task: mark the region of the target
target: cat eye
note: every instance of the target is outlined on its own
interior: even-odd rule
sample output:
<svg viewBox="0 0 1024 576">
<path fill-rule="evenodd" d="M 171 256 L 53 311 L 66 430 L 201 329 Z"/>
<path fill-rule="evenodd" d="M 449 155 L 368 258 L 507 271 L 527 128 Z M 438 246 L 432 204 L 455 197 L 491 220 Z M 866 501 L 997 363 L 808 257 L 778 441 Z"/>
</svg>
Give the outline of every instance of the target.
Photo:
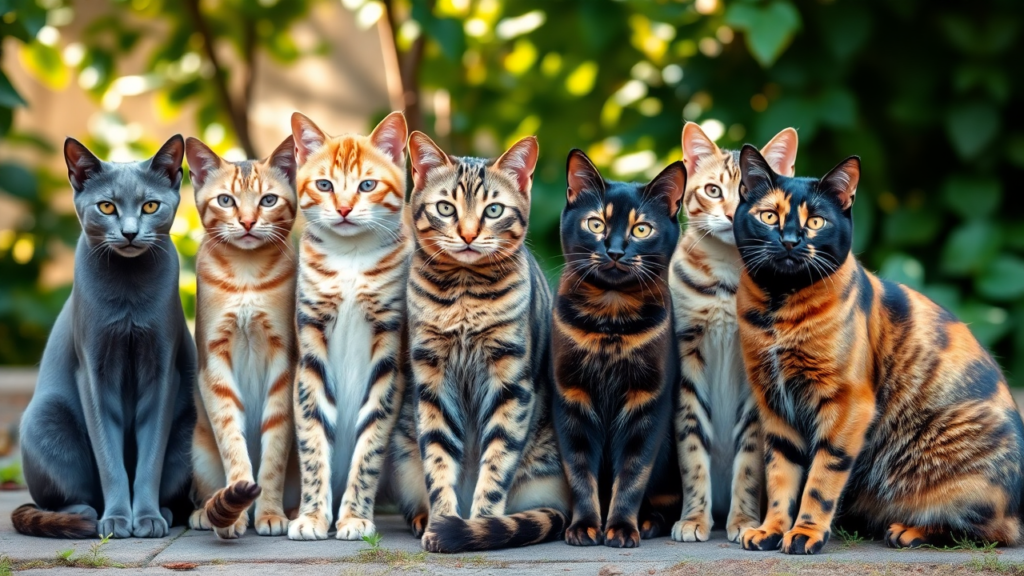
<svg viewBox="0 0 1024 576">
<path fill-rule="evenodd" d="M 143 213 L 148 214 L 152 214 L 156 212 L 159 207 L 159 202 L 151 201 L 144 204 L 142 208 Z"/>
<path fill-rule="evenodd" d="M 263 196 L 260 200 L 260 205 L 264 207 L 270 207 L 274 206 L 277 202 L 278 196 L 271 194 Z"/>
<path fill-rule="evenodd" d="M 316 181 L 316 186 L 319 191 L 325 192 L 329 192 L 333 191 L 333 184 L 329 180 L 321 179 Z"/>
<path fill-rule="evenodd" d="M 720 187 L 716 185 L 712 184 L 707 184 L 704 190 L 706 195 L 711 198 L 716 199 L 722 197 L 722 192 Z"/>
<path fill-rule="evenodd" d="M 226 194 L 220 194 L 217 198 L 218 205 L 225 208 L 230 207 L 234 205 L 234 199 L 230 196 Z"/>
<path fill-rule="evenodd" d="M 485 209 L 485 215 L 490 218 L 495 218 L 500 217 L 504 210 L 504 205 L 498 203 L 494 203 L 489 205 Z"/>
<path fill-rule="evenodd" d="M 377 180 L 364 180 L 359 183 L 358 188 L 360 192 L 369 192 L 374 190 L 377 186 Z"/>
<path fill-rule="evenodd" d="M 455 213 L 455 206 L 448 202 L 444 201 L 440 201 L 436 203 L 436 208 L 439 214 L 443 216 L 450 216 Z"/>
<path fill-rule="evenodd" d="M 101 212 L 106 215 L 111 215 L 116 212 L 116 208 L 113 203 L 107 202 L 103 202 L 99 204 L 98 203 L 98 207 Z"/>
<path fill-rule="evenodd" d="M 649 224 L 643 223 L 635 224 L 632 230 L 632 235 L 637 238 L 641 239 L 649 237 L 653 230 L 653 229 Z"/>
<path fill-rule="evenodd" d="M 822 228 L 826 222 L 824 218 L 818 217 L 811 217 L 807 222 L 807 227 L 813 230 L 817 230 Z"/>
<path fill-rule="evenodd" d="M 779 222 L 778 214 L 773 211 L 764 211 L 759 214 L 759 218 L 764 224 L 771 225 L 775 225 Z"/>
<path fill-rule="evenodd" d="M 600 234 L 604 233 L 605 229 L 605 223 L 598 218 L 590 218 L 587 222 L 587 226 L 590 231 L 595 234 Z"/>
</svg>

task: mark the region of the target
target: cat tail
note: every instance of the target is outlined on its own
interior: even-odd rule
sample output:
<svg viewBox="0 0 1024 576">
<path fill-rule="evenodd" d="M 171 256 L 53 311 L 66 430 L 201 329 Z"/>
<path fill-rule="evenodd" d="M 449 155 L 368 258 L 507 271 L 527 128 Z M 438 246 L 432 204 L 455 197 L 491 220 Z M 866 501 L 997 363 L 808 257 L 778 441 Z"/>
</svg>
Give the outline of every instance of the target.
<svg viewBox="0 0 1024 576">
<path fill-rule="evenodd" d="M 238 481 L 218 491 L 206 502 L 205 509 L 211 525 L 216 528 L 227 528 L 233 525 L 243 513 L 247 511 L 263 490 L 256 483 L 245 481 Z"/>
<path fill-rule="evenodd" d="M 59 512 L 43 510 L 33 504 L 24 504 L 13 511 L 11 517 L 13 525 L 16 531 L 24 535 L 53 538 L 78 539 L 97 537 L 97 520 L 81 514 L 66 512 Z"/>
<path fill-rule="evenodd" d="M 542 543 L 562 538 L 568 520 L 564 512 L 551 508 L 540 508 L 506 516 L 480 517 L 467 520 L 457 516 L 443 516 L 431 521 L 425 541 L 425 547 L 431 552 L 454 553 L 518 547 Z"/>
</svg>

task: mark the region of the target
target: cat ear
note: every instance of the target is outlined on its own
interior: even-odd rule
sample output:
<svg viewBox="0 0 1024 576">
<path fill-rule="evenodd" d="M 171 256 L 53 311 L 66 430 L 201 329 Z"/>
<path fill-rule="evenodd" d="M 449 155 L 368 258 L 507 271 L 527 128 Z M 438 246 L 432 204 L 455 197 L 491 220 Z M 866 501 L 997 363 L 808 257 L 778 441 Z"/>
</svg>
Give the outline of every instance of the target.
<svg viewBox="0 0 1024 576">
<path fill-rule="evenodd" d="M 293 136 L 287 136 L 264 162 L 268 166 L 276 168 L 282 172 L 286 177 L 289 183 L 293 188 L 295 185 L 295 178 L 297 167 L 295 153 L 295 141 Z"/>
<path fill-rule="evenodd" d="M 80 142 L 73 138 L 67 137 L 64 144 L 64 155 L 68 170 L 68 177 L 73 189 L 77 192 L 81 192 L 84 188 L 86 182 L 89 178 L 102 171 L 102 162 Z"/>
<path fill-rule="evenodd" d="M 687 175 L 686 165 L 679 160 L 669 165 L 645 187 L 645 196 L 664 198 L 671 217 L 676 217 L 680 209 L 686 185 Z"/>
<path fill-rule="evenodd" d="M 683 160 L 687 170 L 688 176 L 693 176 L 699 164 L 710 156 L 721 154 L 719 148 L 703 131 L 695 122 L 687 122 L 684 127 L 682 134 Z"/>
<path fill-rule="evenodd" d="M 182 164 L 185 152 L 185 143 L 183 138 L 180 134 L 176 134 L 165 143 L 149 161 L 149 169 L 166 178 L 171 184 L 172 189 L 180 186 L 183 175 Z"/>
<path fill-rule="evenodd" d="M 516 142 L 495 162 L 495 167 L 513 173 L 517 180 L 519 191 L 525 194 L 529 194 L 532 184 L 532 179 L 539 153 L 539 147 L 536 137 L 528 136 Z"/>
<path fill-rule="evenodd" d="M 306 116 L 298 112 L 294 112 L 291 118 L 291 124 L 295 147 L 295 157 L 297 164 L 304 164 L 308 158 L 323 146 L 328 137 Z"/>
<path fill-rule="evenodd" d="M 790 127 L 781 131 L 759 151 L 775 172 L 784 176 L 791 177 L 795 176 L 795 163 L 798 145 L 798 136 L 796 130 Z"/>
<path fill-rule="evenodd" d="M 745 200 L 751 193 L 760 194 L 772 186 L 776 175 L 772 168 L 758 150 L 750 144 L 745 144 L 742 149 L 740 155 L 741 184 L 740 191 Z"/>
<path fill-rule="evenodd" d="M 211 149 L 198 139 L 190 137 L 187 138 L 185 147 L 189 170 L 189 174 L 192 185 L 197 190 L 203 187 L 210 173 L 220 168 L 224 161 Z"/>
<path fill-rule="evenodd" d="M 428 174 L 431 170 L 444 166 L 451 165 L 451 161 L 447 154 L 443 151 L 425 134 L 415 130 L 409 137 L 408 144 L 415 190 L 421 190 L 426 183 Z"/>
<path fill-rule="evenodd" d="M 603 192 L 605 187 L 604 180 L 601 174 L 584 152 L 578 149 L 573 149 L 569 154 L 567 161 L 567 204 L 573 204 L 584 191 Z"/>
<path fill-rule="evenodd" d="M 404 151 L 408 133 L 406 118 L 402 112 L 392 112 L 380 122 L 371 134 L 370 139 L 374 146 L 389 156 L 395 164 L 404 169 L 405 163 Z"/>
<path fill-rule="evenodd" d="M 840 202 L 844 211 L 850 209 L 854 203 L 856 191 L 859 183 L 860 171 L 860 160 L 858 156 L 851 156 L 841 162 L 820 180 L 818 187 L 821 191 L 835 195 Z"/>
</svg>

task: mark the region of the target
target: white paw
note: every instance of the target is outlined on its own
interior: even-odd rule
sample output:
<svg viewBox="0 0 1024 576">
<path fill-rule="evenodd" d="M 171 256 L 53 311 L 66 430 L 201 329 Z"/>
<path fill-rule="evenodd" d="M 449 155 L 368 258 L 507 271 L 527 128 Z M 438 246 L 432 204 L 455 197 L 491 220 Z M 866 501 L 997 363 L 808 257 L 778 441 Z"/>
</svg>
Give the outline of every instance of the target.
<svg viewBox="0 0 1024 576">
<path fill-rule="evenodd" d="M 261 513 L 256 516 L 254 525 L 258 534 L 264 536 L 279 536 L 288 533 L 289 522 L 288 518 L 282 513 Z"/>
<path fill-rule="evenodd" d="M 343 518 L 336 523 L 337 533 L 336 537 L 340 540 L 361 540 L 364 536 L 368 536 L 377 532 L 374 523 L 370 520 L 355 518 Z"/>
<path fill-rule="evenodd" d="M 704 520 L 680 520 L 673 525 L 671 536 L 672 539 L 679 542 L 703 542 L 708 540 L 710 533 L 710 521 Z"/>
<path fill-rule="evenodd" d="M 222 539 L 236 539 L 241 537 L 246 531 L 248 519 L 248 514 L 243 513 L 237 521 L 231 526 L 224 528 L 214 528 L 215 531 L 218 537 Z"/>
<path fill-rule="evenodd" d="M 731 519 L 727 524 L 727 537 L 729 541 L 738 543 L 742 537 L 743 533 L 747 530 L 753 528 L 758 528 L 761 524 L 757 521 L 744 517 L 739 517 L 735 519 Z"/>
<path fill-rule="evenodd" d="M 205 508 L 200 508 L 195 510 L 190 516 L 189 521 L 189 528 L 195 530 L 211 530 L 212 526 L 209 521 Z"/>
<path fill-rule="evenodd" d="M 328 533 L 328 520 L 322 516 L 315 516 L 301 515 L 289 523 L 288 530 L 288 536 L 290 540 L 323 540 L 327 539 Z"/>
</svg>

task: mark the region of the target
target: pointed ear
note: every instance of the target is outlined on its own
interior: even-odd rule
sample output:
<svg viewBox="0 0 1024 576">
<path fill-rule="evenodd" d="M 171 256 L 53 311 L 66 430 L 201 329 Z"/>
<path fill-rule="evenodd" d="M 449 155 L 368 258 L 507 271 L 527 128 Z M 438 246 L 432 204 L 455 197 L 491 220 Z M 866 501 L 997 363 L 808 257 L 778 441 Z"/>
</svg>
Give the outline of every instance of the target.
<svg viewBox="0 0 1024 576">
<path fill-rule="evenodd" d="M 294 112 L 291 118 L 292 133 L 294 138 L 295 148 L 295 158 L 298 165 L 304 164 L 308 158 L 323 146 L 327 139 L 327 137 L 309 118 L 298 112 Z"/>
<path fill-rule="evenodd" d="M 604 179 L 598 170 L 584 152 L 578 149 L 573 149 L 569 154 L 567 161 L 567 204 L 573 204 L 583 192 L 588 191 L 603 193 L 605 186 Z"/>
<path fill-rule="evenodd" d="M 102 170 L 102 162 L 80 142 L 73 138 L 67 137 L 64 144 L 64 154 L 67 167 L 69 180 L 75 192 L 81 192 L 87 180 L 94 175 Z"/>
<path fill-rule="evenodd" d="M 408 145 L 410 158 L 412 166 L 412 172 L 415 190 L 421 190 L 424 186 L 430 171 L 439 167 L 451 165 L 451 161 L 447 154 L 443 151 L 427 136 L 423 132 L 415 131 L 409 136 Z"/>
<path fill-rule="evenodd" d="M 516 142 L 494 163 L 497 168 L 513 173 L 517 180 L 519 191 L 528 195 L 532 186 L 532 179 L 538 158 L 539 148 L 536 137 L 528 136 Z"/>
<path fill-rule="evenodd" d="M 783 130 L 779 133 L 760 150 L 761 154 L 776 173 L 792 178 L 795 174 L 795 162 L 798 145 L 798 136 L 796 130 L 790 127 Z"/>
<path fill-rule="evenodd" d="M 183 138 L 180 134 L 176 134 L 167 141 L 149 161 L 149 169 L 159 174 L 167 179 L 171 184 L 172 189 L 180 186 L 183 175 L 182 166 L 185 150 L 185 143 Z"/>
<path fill-rule="evenodd" d="M 745 200 L 752 194 L 760 194 L 772 186 L 776 175 L 772 168 L 756 148 L 746 143 L 740 152 L 740 166 L 742 183 L 741 194 Z"/>
<path fill-rule="evenodd" d="M 854 203 L 856 191 L 859 183 L 860 171 L 860 160 L 858 156 L 851 156 L 841 162 L 820 180 L 818 187 L 821 191 L 835 195 L 840 202 L 844 211 L 850 209 Z"/>
<path fill-rule="evenodd" d="M 668 166 L 645 187 L 645 195 L 663 198 L 666 206 L 671 217 L 676 217 L 680 209 L 687 181 L 687 173 L 685 164 L 679 160 Z"/>
<path fill-rule="evenodd" d="M 709 157 L 720 154 L 719 148 L 702 130 L 695 122 L 687 122 L 684 127 L 682 134 L 683 159 L 687 172 L 688 176 L 693 176 L 700 163 Z"/>
<path fill-rule="evenodd" d="M 214 171 L 218 170 L 223 164 L 223 160 L 214 152 L 201 141 L 190 136 L 186 141 L 185 145 L 191 183 L 196 190 L 202 188 L 210 174 Z"/>
<path fill-rule="evenodd" d="M 293 136 L 287 136 L 263 163 L 279 170 L 283 173 L 292 187 L 295 187 L 295 177 L 297 168 L 295 154 L 295 142 Z"/>
<path fill-rule="evenodd" d="M 399 112 L 392 112 L 380 122 L 371 134 L 370 139 L 374 146 L 389 156 L 395 164 L 405 169 L 405 145 L 408 133 L 407 123 L 403 113 Z"/>
</svg>

